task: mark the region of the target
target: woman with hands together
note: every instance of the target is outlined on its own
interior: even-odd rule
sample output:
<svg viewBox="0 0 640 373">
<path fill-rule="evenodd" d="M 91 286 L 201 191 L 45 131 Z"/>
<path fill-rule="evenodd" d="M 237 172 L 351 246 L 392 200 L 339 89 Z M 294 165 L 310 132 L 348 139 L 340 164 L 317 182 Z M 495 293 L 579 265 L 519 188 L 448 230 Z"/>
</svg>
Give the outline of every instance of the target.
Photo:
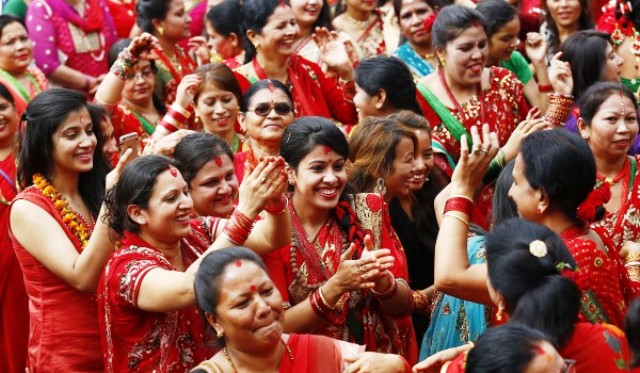
<svg viewBox="0 0 640 373">
<path fill-rule="evenodd" d="M 389 233 L 379 235 L 380 239 L 368 235 L 355 210 L 382 218 L 382 201 L 365 195 L 349 195 L 345 193 L 347 177 L 345 167 L 349 151 L 348 143 L 343 133 L 331 121 L 318 117 L 299 118 L 285 130 L 280 150 L 288 166 L 290 190 L 289 208 L 292 221 L 292 244 L 263 257 L 270 275 L 282 295 L 287 316 L 284 325 L 285 332 L 312 333 L 365 345 L 368 351 L 391 352 L 406 356 L 409 349 L 405 331 L 397 327 L 396 314 L 406 314 L 409 307 L 409 288 L 406 282 L 395 278 L 388 269 L 395 270 L 398 264 L 388 248 L 392 247 Z"/>
</svg>

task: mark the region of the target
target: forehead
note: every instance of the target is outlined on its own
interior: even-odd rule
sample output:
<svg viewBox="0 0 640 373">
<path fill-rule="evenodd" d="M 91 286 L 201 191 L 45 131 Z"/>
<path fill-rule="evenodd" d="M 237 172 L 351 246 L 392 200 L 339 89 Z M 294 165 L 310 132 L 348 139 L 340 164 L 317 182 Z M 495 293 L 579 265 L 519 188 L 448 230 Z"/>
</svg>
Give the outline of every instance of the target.
<svg viewBox="0 0 640 373">
<path fill-rule="evenodd" d="M 18 35 L 26 35 L 27 33 L 26 29 L 18 22 L 11 22 L 7 24 L 6 24 L 4 28 L 0 31 L 1 34 L 0 39 L 4 40 L 7 39 L 11 38 Z"/>
<path fill-rule="evenodd" d="M 158 197 L 172 190 L 177 189 L 182 189 L 187 185 L 179 171 L 175 177 L 169 170 L 165 170 L 158 175 L 154 186 L 152 192 L 152 197 Z"/>
<path fill-rule="evenodd" d="M 291 18 L 295 18 L 295 16 L 290 6 L 289 6 L 282 2 L 282 4 L 277 6 L 272 14 L 268 18 L 265 27 L 281 22 L 290 20 Z"/>
<path fill-rule="evenodd" d="M 246 292 L 251 282 L 260 283 L 270 280 L 265 271 L 252 261 L 246 260 L 241 260 L 237 261 L 233 261 L 226 266 L 220 280 L 221 298 L 226 294 L 229 294 Z"/>
<path fill-rule="evenodd" d="M 212 95 L 229 94 L 233 94 L 233 92 L 225 90 L 218 85 L 212 82 L 207 82 L 203 84 L 202 89 L 200 94 L 204 96 L 204 95 L 208 96 Z"/>
<path fill-rule="evenodd" d="M 430 9 L 431 7 L 423 0 L 403 0 L 401 4 L 401 13 L 407 13 L 415 10 L 422 9 Z"/>
<path fill-rule="evenodd" d="M 222 154 L 217 157 L 206 162 L 198 171 L 196 177 L 199 178 L 206 178 L 213 175 L 218 175 L 229 171 L 229 169 L 233 169 L 233 162 L 227 154 Z M 221 160 L 220 161 L 220 165 L 218 165 L 217 159 Z"/>
<path fill-rule="evenodd" d="M 271 101 L 276 102 L 284 102 L 291 103 L 286 93 L 280 89 L 276 87 L 274 87 L 273 93 L 269 88 L 265 88 L 258 91 L 252 96 L 250 100 L 250 104 L 265 103 L 270 103 Z"/>
<path fill-rule="evenodd" d="M 476 26 L 472 26 L 467 28 L 461 32 L 458 36 L 451 40 L 448 44 L 452 44 L 456 45 L 461 44 L 470 43 L 486 39 L 486 34 L 482 26 L 478 25 Z"/>
<path fill-rule="evenodd" d="M 605 111 L 612 111 L 619 112 L 622 107 L 633 110 L 635 109 L 633 102 L 627 96 L 620 92 L 615 91 L 611 93 L 607 98 L 600 106 L 598 109 L 598 112 Z"/>
<path fill-rule="evenodd" d="M 169 11 L 176 11 L 184 8 L 184 1 L 182 0 L 172 0 L 170 4 Z"/>
<path fill-rule="evenodd" d="M 329 148 L 323 145 L 315 145 L 309 152 L 302 160 L 302 162 L 311 162 L 319 159 L 324 159 L 328 155 L 334 157 L 332 158 L 338 157 L 338 159 L 345 159 L 331 148 L 328 152 L 325 152 L 326 148 Z"/>
<path fill-rule="evenodd" d="M 74 126 L 80 125 L 84 125 L 92 123 L 91 117 L 87 108 L 83 106 L 83 107 L 77 110 L 70 112 L 59 127 L 58 130 L 61 131 L 67 128 Z"/>
</svg>

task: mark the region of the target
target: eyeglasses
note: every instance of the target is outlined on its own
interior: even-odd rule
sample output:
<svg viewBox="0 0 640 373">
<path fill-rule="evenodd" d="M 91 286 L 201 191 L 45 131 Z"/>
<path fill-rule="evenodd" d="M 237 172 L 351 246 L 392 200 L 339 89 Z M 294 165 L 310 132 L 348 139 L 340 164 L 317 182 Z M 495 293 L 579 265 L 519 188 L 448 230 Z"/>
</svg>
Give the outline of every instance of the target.
<svg viewBox="0 0 640 373">
<path fill-rule="evenodd" d="M 571 359 L 564 359 L 564 366 L 562 370 L 561 369 L 561 373 L 575 373 L 576 371 L 576 366 L 575 368 L 576 361 Z"/>
<path fill-rule="evenodd" d="M 129 81 L 137 80 L 139 78 L 137 77 L 142 77 L 144 79 L 150 77 L 155 71 L 150 67 L 142 70 L 134 74 L 127 77 L 126 80 Z"/>
<path fill-rule="evenodd" d="M 273 109 L 278 115 L 285 116 L 291 114 L 293 110 L 292 106 L 287 103 L 282 102 L 276 103 L 270 103 L 272 104 L 267 103 L 263 103 L 259 104 L 253 109 L 247 111 L 254 112 L 257 116 L 267 117 Z"/>
</svg>

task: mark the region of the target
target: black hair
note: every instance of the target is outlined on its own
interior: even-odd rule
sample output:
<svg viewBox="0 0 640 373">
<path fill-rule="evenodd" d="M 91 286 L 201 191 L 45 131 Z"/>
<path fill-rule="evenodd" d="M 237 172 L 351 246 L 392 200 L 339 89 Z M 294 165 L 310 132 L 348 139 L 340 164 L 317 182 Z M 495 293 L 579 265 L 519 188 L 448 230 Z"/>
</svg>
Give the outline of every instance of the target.
<svg viewBox="0 0 640 373">
<path fill-rule="evenodd" d="M 0 15 L 0 37 L 1 37 L 5 27 L 10 24 L 15 22 L 18 23 L 23 26 L 26 30 L 27 28 L 23 20 L 12 15 L 7 14 L 4 14 Z"/>
<path fill-rule="evenodd" d="M 396 18 L 400 19 L 400 16 L 402 8 L 403 0 L 393 0 L 393 7 Z M 428 5 L 435 11 L 436 9 L 436 5 L 433 0 L 420 0 Z"/>
<path fill-rule="evenodd" d="M 515 162 L 513 161 L 504 166 L 495 184 L 495 192 L 492 207 L 492 224 L 497 225 L 511 218 L 518 217 L 517 209 L 515 203 L 508 195 L 508 193 L 513 183 L 513 177 L 512 173 Z"/>
<path fill-rule="evenodd" d="M 15 101 L 12 94 L 4 83 L 0 83 L 0 97 L 1 97 L 7 100 L 11 105 L 15 106 Z"/>
<path fill-rule="evenodd" d="M 331 10 L 327 0 L 322 0 L 322 6 L 316 22 L 312 25 L 311 29 L 313 33 L 317 27 L 323 27 L 331 31 L 334 30 L 332 23 L 332 19 Z"/>
<path fill-rule="evenodd" d="M 559 50 L 560 46 L 560 42 L 557 25 L 551 16 L 547 6 L 547 0 L 541 0 L 541 7 L 545 15 L 546 13 L 545 19 L 546 25 L 550 35 L 549 44 L 548 46 L 549 50 L 554 52 Z M 581 8 L 581 13 L 578 22 L 578 30 L 586 30 L 593 29 L 594 25 L 591 16 L 588 0 L 579 0 Z"/>
<path fill-rule="evenodd" d="M 283 91 L 289 99 L 289 103 L 293 106 L 294 105 L 293 98 L 289 90 L 286 85 L 277 80 L 263 79 L 251 85 L 246 91 L 242 97 L 240 104 L 240 111 L 246 113 L 250 105 L 252 99 L 255 94 L 262 90 L 267 89 L 271 89 L 271 85 L 275 89 Z"/>
<path fill-rule="evenodd" d="M 226 37 L 233 33 L 237 35 L 239 42 L 242 38 L 243 34 L 241 24 L 241 17 L 240 17 L 242 6 L 239 0 L 223 0 L 223 1 L 210 8 L 206 15 L 206 19 L 209 23 L 216 31 L 219 34 Z"/>
<path fill-rule="evenodd" d="M 182 138 L 175 147 L 174 152 L 174 157 L 177 166 L 183 176 L 184 180 L 191 187 L 190 183 L 204 165 L 219 156 L 226 155 L 233 162 L 233 154 L 226 142 L 218 137 L 214 135 L 206 133 L 192 133 Z"/>
<path fill-rule="evenodd" d="M 155 36 L 156 30 L 153 24 L 154 19 L 164 20 L 168 13 L 171 5 L 171 0 L 138 0 L 136 8 L 137 12 L 137 24 L 143 32 L 147 32 Z"/>
<path fill-rule="evenodd" d="M 524 372 L 533 359 L 538 355 L 538 350 L 540 343 L 548 341 L 546 336 L 539 331 L 526 326 L 515 323 L 510 323 L 505 325 L 489 329 L 479 337 L 475 344 L 474 348 L 470 350 L 467 356 L 465 373 L 520 373 Z"/>
<path fill-rule="evenodd" d="M 92 121 L 94 125 L 98 125 L 102 123 L 105 119 L 105 118 L 109 118 L 109 114 L 107 110 L 106 110 L 104 106 L 93 103 L 88 103 L 87 107 Z"/>
<path fill-rule="evenodd" d="M 54 164 L 52 155 L 54 151 L 53 136 L 57 129 L 63 124 L 70 114 L 88 108 L 86 97 L 82 92 L 61 88 L 52 88 L 39 94 L 30 102 L 22 115 L 21 120 L 26 121 L 26 129 L 20 136 L 20 148 L 17 175 L 20 186 L 25 187 L 33 184 L 32 178 L 34 174 L 39 173 L 50 179 L 54 170 Z M 93 217 L 97 218 L 105 191 L 105 178 L 111 167 L 103 154 L 102 149 L 104 141 L 101 126 L 97 123 L 93 123 L 93 129 L 97 142 L 93 157 L 93 165 L 92 170 L 79 174 L 78 190 L 83 200 Z"/>
<path fill-rule="evenodd" d="M 295 120 L 285 129 L 280 146 L 280 154 L 292 169 L 297 170 L 300 161 L 317 146 L 326 146 L 341 156 L 346 160 L 349 155 L 349 146 L 346 137 L 334 123 L 328 119 L 321 117 L 311 116 L 309 117 L 301 117 Z"/>
<path fill-rule="evenodd" d="M 121 39 L 114 43 L 111 47 L 108 53 L 108 64 L 110 68 L 113 65 L 122 51 L 129 46 L 133 39 Z M 162 115 L 166 114 L 166 106 L 163 101 L 158 95 L 157 93 L 153 92 L 152 95 L 152 102 L 156 111 Z M 150 59 L 149 61 L 151 68 L 156 75 L 158 70 L 154 60 Z M 156 79 L 156 84 L 158 84 L 157 81 Z"/>
<path fill-rule="evenodd" d="M 105 199 L 106 206 L 109 212 L 106 218 L 106 222 L 113 231 L 121 237 L 125 231 L 136 233 L 140 232 L 140 226 L 128 214 L 127 209 L 129 205 L 135 205 L 144 209 L 148 207 L 148 203 L 157 181 L 158 175 L 167 170 L 174 165 L 173 160 L 164 156 L 154 155 L 148 155 L 137 158 L 126 165 L 116 185 L 110 190 Z"/>
<path fill-rule="evenodd" d="M 596 180 L 596 167 L 594 157 L 587 143 L 578 135 L 562 129 L 555 129 L 534 133 L 526 137 L 522 144 L 520 152 L 525 169 L 525 176 L 529 184 L 535 189 L 543 189 L 548 198 L 552 207 L 558 208 L 568 217 L 577 222 L 576 211 L 578 207 L 587 197 L 594 187 Z"/>
<path fill-rule="evenodd" d="M 226 269 L 230 264 L 240 260 L 252 262 L 266 272 L 266 268 L 263 262 L 258 255 L 251 250 L 244 247 L 239 247 L 233 246 L 224 249 L 213 251 L 204 257 L 195 275 L 194 285 L 197 304 L 202 311 L 210 314 L 216 317 L 216 308 L 218 304 L 220 296 L 220 279 L 224 276 Z"/>
<path fill-rule="evenodd" d="M 625 96 L 630 99 L 634 106 L 635 111 L 638 112 L 638 105 L 634 97 L 634 93 L 621 83 L 617 82 L 598 82 L 587 89 L 584 93 L 579 102 L 580 116 L 586 125 L 590 126 L 593 119 L 599 110 L 602 104 L 613 94 L 617 93 Z"/>
<path fill-rule="evenodd" d="M 520 218 L 513 218 L 502 223 L 487 235 L 486 250 L 488 273 L 492 287 L 504 298 L 506 309 L 511 316 L 511 321 L 518 322 L 542 331 L 548 335 L 556 347 L 561 349 L 571 339 L 580 308 L 580 292 L 576 284 L 568 278 L 562 276 L 558 268 L 568 266 L 574 271 L 577 266 L 571 254 L 560 237 L 548 228 Z M 531 251 L 532 241 L 546 246 L 545 253 L 535 255 Z"/>
<path fill-rule="evenodd" d="M 386 99 L 385 106 L 390 106 L 396 110 L 409 110 L 419 115 L 423 114 L 416 97 L 416 85 L 413 79 L 413 75 L 407 65 L 397 57 L 379 56 L 361 61 L 355 70 L 356 84 L 371 96 L 378 94 L 382 90 L 386 91 Z"/>
<path fill-rule="evenodd" d="M 483 15 L 476 10 L 470 8 L 465 6 L 455 5 L 448 5 L 441 9 L 437 16 L 432 29 L 432 43 L 434 47 L 444 48 L 446 44 L 455 39 L 465 30 L 477 24 L 481 25 L 486 33 L 486 21 Z"/>
<path fill-rule="evenodd" d="M 277 7 L 283 3 L 289 6 L 289 2 L 286 0 L 244 0 L 241 11 L 242 27 L 242 42 L 245 52 L 245 63 L 247 63 L 254 59 L 256 55 L 256 49 L 247 36 L 246 34 L 249 30 L 261 35 L 263 27 L 267 24 L 268 19 L 274 12 Z"/>
<path fill-rule="evenodd" d="M 574 83 L 572 94 L 576 99 L 580 98 L 586 89 L 602 79 L 602 72 L 606 64 L 607 58 L 606 52 L 607 46 L 611 44 L 608 34 L 593 30 L 583 30 L 575 33 L 568 37 L 562 44 L 560 49 L 563 53 L 562 60 L 569 62 Z"/>
<path fill-rule="evenodd" d="M 503 0 L 485 0 L 487 1 L 480 2 L 475 9 L 481 14 L 483 15 L 486 22 L 486 32 L 489 39 L 506 24 L 517 18 L 518 20 L 518 11 L 514 6 Z"/>
<path fill-rule="evenodd" d="M 624 329 L 628 343 L 633 355 L 632 368 L 636 368 L 640 367 L 640 297 L 632 302 L 627 311 L 624 324 Z"/>
</svg>

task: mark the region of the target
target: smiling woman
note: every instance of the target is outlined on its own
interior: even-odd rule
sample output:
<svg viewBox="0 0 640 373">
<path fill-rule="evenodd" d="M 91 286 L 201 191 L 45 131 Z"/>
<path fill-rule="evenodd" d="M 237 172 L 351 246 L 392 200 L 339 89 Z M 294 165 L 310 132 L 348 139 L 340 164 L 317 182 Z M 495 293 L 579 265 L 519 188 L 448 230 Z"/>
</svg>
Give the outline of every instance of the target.
<svg viewBox="0 0 640 373">
<path fill-rule="evenodd" d="M 95 291 L 100 274 L 115 244 L 108 238 L 108 227 L 103 221 L 105 212 L 101 205 L 105 189 L 113 185 L 126 156 L 111 174 L 107 175 L 108 165 L 101 150 L 103 138 L 100 126 L 94 125 L 89 114 L 85 96 L 80 92 L 63 89 L 51 89 L 39 95 L 31 101 L 25 112 L 26 132 L 21 145 L 18 179 L 23 190 L 13 201 L 10 216 L 10 228 L 15 252 L 25 276 L 25 284 L 30 300 L 30 325 L 28 369 L 32 371 L 48 370 L 86 372 L 103 372 L 98 331 Z"/>
</svg>

